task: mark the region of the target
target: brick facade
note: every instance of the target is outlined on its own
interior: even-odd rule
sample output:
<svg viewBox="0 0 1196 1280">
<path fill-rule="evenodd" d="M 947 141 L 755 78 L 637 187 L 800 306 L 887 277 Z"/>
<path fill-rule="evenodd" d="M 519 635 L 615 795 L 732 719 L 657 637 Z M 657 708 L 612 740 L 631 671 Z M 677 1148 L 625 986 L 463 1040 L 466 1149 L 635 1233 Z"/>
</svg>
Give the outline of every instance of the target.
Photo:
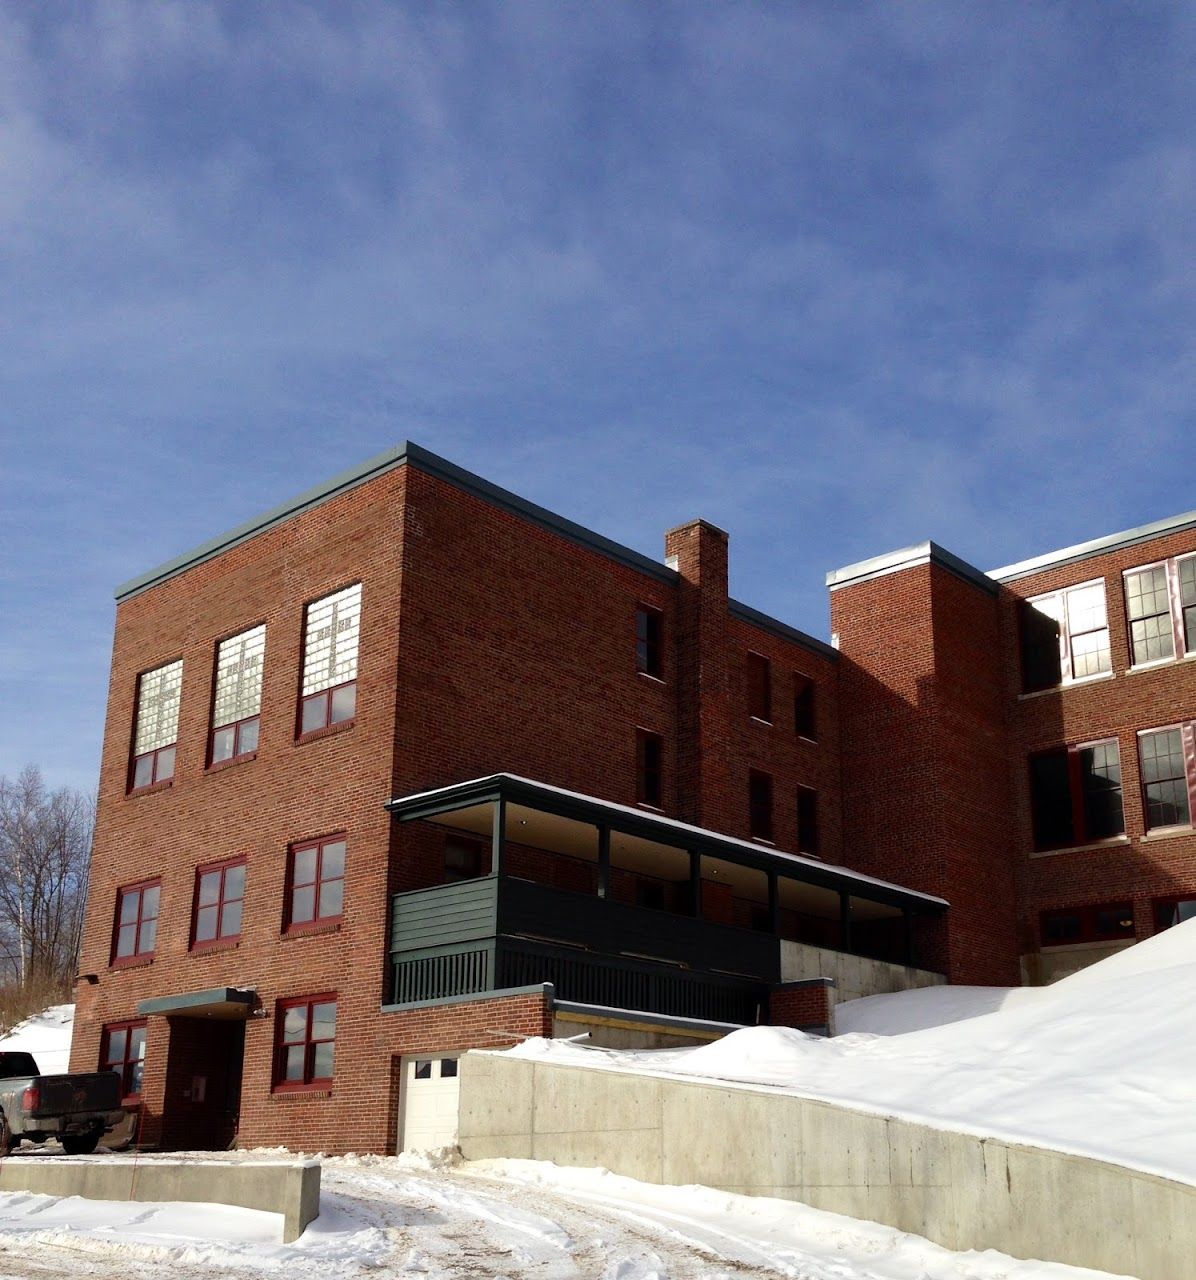
<svg viewBox="0 0 1196 1280">
<path fill-rule="evenodd" d="M 551 1013 L 539 995 L 387 1012 L 389 895 L 437 883 L 443 872 L 443 839 L 421 823 L 393 824 L 386 800 L 504 771 L 629 806 L 636 802 L 636 729 L 662 737 L 664 814 L 737 838 L 749 838 L 748 770 L 773 779 L 773 845 L 798 850 L 797 790 L 816 791 L 820 857 L 949 900 L 945 921 L 924 926 L 924 956 L 956 981 L 1014 983 L 1019 959 L 1036 949 L 1039 910 L 1131 895 L 1140 937 L 1149 932 L 1151 897 L 1196 887 L 1196 836 L 1142 839 L 1134 732 L 1196 713 L 1193 663 L 1128 674 L 1120 569 L 1196 547 L 1194 532 L 999 584 L 937 560 L 840 583 L 831 596 L 839 653 L 727 598 L 727 534 L 699 520 L 666 534 L 669 569 L 588 535 L 417 450 L 122 593 L 118 605 L 90 893 L 83 938 L 71 1069 L 95 1069 L 105 1025 L 135 1017 L 141 1001 L 209 989 L 244 988 L 258 993 L 255 1016 L 235 1024 L 150 1015 L 142 1100 L 145 1139 L 171 1146 L 220 1132 L 222 1099 L 237 1083 L 226 1062 L 243 1058 L 239 1140 L 336 1151 L 394 1148 L 398 1055 L 550 1034 Z M 1099 852 L 1030 856 L 1026 753 L 1114 732 L 1121 738 L 1128 838 Z M 1106 574 L 1115 671 L 1108 681 L 1019 697 L 1016 598 Z M 362 600 L 356 715 L 350 723 L 297 738 L 305 605 L 359 581 Z M 217 642 L 262 622 L 267 626 L 260 741 L 253 757 L 206 768 Z M 181 657 L 183 678 L 175 775 L 167 785 L 130 795 L 128 782 L 138 674 Z M 291 1093 L 274 1088 L 279 1001 L 323 993 L 337 999 L 336 1064 L 332 1087 Z M 299 934 L 286 932 L 287 857 L 295 844 L 339 833 L 348 843 L 342 916 Z M 234 856 L 247 859 L 246 893 L 240 938 L 199 952 L 190 948 L 196 868 Z M 113 967 L 114 916 L 120 887 L 160 877 L 161 910 L 152 958 Z M 661 679 L 635 670 L 636 607 L 658 609 L 664 625 Z M 707 883 L 703 896 L 707 921 L 759 928 L 729 886 Z M 747 713 L 748 653 L 766 656 L 771 676 L 771 723 Z M 545 868 L 536 851 L 510 848 L 511 868 L 565 888 L 570 868 Z M 815 685 L 816 742 L 795 731 L 794 690 L 808 677 Z M 788 995 L 776 992 L 775 1018 L 805 1016 Z M 634 877 L 614 876 L 613 897 L 634 901 Z M 889 923 L 860 924 L 882 943 Z"/>
</svg>

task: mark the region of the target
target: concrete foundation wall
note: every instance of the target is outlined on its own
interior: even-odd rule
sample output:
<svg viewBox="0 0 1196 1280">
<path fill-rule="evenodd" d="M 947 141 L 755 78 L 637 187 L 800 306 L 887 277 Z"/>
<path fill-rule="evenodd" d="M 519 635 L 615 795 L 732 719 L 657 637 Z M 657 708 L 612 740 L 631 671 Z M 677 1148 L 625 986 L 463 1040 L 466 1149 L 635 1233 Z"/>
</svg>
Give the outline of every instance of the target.
<svg viewBox="0 0 1196 1280">
<path fill-rule="evenodd" d="M 780 943 L 781 981 L 792 982 L 822 977 L 833 979 L 834 985 L 828 994 L 831 1012 L 830 1032 L 834 1034 L 833 1009 L 835 1004 L 878 994 L 884 994 L 947 983 L 944 974 L 855 955 L 783 939 Z"/>
<path fill-rule="evenodd" d="M 652 1183 L 697 1183 L 741 1193 L 789 1199 L 920 1234 L 954 1250 L 994 1248 L 1017 1257 L 1053 1260 L 1153 1280 L 1173 1280 L 1189 1274 L 1196 1251 L 1196 1188 L 1091 1159 L 942 1130 L 763 1089 L 671 1080 L 472 1053 L 461 1061 L 460 1147 L 467 1159 L 502 1157 L 545 1159 L 566 1165 L 599 1166 Z"/>
<path fill-rule="evenodd" d="M 18 1156 L 0 1160 L 0 1192 L 22 1191 L 55 1196 L 76 1196 L 96 1200 L 151 1202 L 196 1202 L 226 1204 L 283 1214 L 283 1243 L 296 1240 L 320 1212 L 320 1164 L 316 1161 L 278 1163 L 186 1162 L 154 1159 L 146 1160 L 111 1158 L 83 1161 L 60 1156 L 45 1158 Z"/>
</svg>

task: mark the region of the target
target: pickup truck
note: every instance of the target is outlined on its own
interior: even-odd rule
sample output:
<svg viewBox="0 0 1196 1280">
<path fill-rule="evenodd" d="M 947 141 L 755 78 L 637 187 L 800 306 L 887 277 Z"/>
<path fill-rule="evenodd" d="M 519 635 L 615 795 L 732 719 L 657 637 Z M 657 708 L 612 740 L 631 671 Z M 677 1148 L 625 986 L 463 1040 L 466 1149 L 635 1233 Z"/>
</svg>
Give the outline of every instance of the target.
<svg viewBox="0 0 1196 1280">
<path fill-rule="evenodd" d="M 105 1130 L 122 1122 L 125 1118 L 120 1103 L 121 1077 L 115 1072 L 51 1075 L 40 1075 L 34 1058 L 27 1052 L 0 1051 L 0 1156 L 8 1154 L 24 1139 L 37 1143 L 55 1138 L 69 1155 L 85 1154 L 93 1152 Z"/>
</svg>

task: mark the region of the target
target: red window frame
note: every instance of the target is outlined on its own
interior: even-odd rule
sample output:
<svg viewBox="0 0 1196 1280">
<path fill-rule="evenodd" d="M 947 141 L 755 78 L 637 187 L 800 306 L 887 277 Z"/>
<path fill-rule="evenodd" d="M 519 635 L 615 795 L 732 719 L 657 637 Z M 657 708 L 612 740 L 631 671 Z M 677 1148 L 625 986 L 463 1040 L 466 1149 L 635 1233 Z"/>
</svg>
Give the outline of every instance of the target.
<svg viewBox="0 0 1196 1280">
<path fill-rule="evenodd" d="M 1057 947 L 1077 945 L 1090 942 L 1111 942 L 1134 939 L 1136 934 L 1134 904 L 1130 901 L 1119 901 L 1044 910 L 1040 912 L 1039 926 L 1041 945 L 1045 947 Z M 1048 941 L 1047 920 L 1058 916 L 1074 916 L 1079 920 L 1080 930 L 1076 937 L 1060 941 Z M 1100 931 L 1097 926 L 1100 914 L 1128 914 L 1129 925 L 1113 930 Z"/>
<path fill-rule="evenodd" d="M 1185 894 L 1179 894 L 1153 898 L 1152 903 L 1152 920 L 1154 932 L 1158 933 L 1183 921 L 1168 920 L 1164 922 L 1165 913 L 1171 915 L 1180 904 L 1190 904 L 1194 910 L 1186 918 L 1196 918 L 1196 892 Z"/>
<path fill-rule="evenodd" d="M 337 1007 L 337 992 L 327 992 L 320 994 L 279 1000 L 277 1004 L 273 1080 L 273 1090 L 278 1091 L 297 1092 L 328 1089 L 334 1079 Z M 333 1005 L 333 1031 L 331 1036 L 312 1036 L 314 1007 L 327 1004 Z M 302 1038 L 288 1040 L 287 1019 L 288 1012 L 303 1009 L 305 1013 Z M 318 1046 L 331 1044 L 333 1058 L 328 1075 L 316 1075 Z M 302 1069 L 301 1078 L 286 1079 L 290 1049 L 302 1049 Z"/>
<path fill-rule="evenodd" d="M 636 802 L 658 809 L 662 807 L 663 795 L 663 737 L 658 733 L 637 727 L 636 734 Z"/>
<path fill-rule="evenodd" d="M 300 739 L 334 726 L 351 724 L 355 721 L 357 681 L 351 680 L 307 696 L 300 698 L 298 735 Z M 308 708 L 319 709 L 320 723 L 308 723 Z"/>
<path fill-rule="evenodd" d="M 766 723 L 772 723 L 771 672 L 771 662 L 767 656 L 754 651 L 748 651 L 746 662 L 748 709 L 749 717 Z"/>
<path fill-rule="evenodd" d="M 157 877 L 119 887 L 117 891 L 110 964 L 111 968 L 142 962 L 153 957 L 156 951 L 157 923 L 160 917 L 161 897 L 161 878 Z M 119 954 L 122 930 L 129 927 L 133 927 L 134 950 L 126 954 Z M 146 950 L 141 950 L 141 938 L 143 926 L 151 920 L 154 924 L 153 945 Z M 124 903 L 127 896 L 137 894 L 137 910 L 133 919 L 125 920 Z M 158 896 L 153 914 L 145 912 L 145 894 L 150 890 L 157 890 Z"/>
<path fill-rule="evenodd" d="M 176 738 L 172 743 L 167 743 L 140 754 L 131 754 L 127 784 L 127 794 L 136 794 L 172 782 L 176 772 L 178 740 L 176 724 Z M 135 688 L 133 726 L 131 742 L 135 748 L 140 719 L 142 683 L 146 676 L 153 675 L 179 658 L 138 674 Z M 148 781 L 138 782 L 138 775 L 142 762 L 150 761 L 150 775 Z"/>
<path fill-rule="evenodd" d="M 99 1065 L 99 1071 L 113 1070 L 120 1074 L 122 1103 L 127 1104 L 140 1102 L 143 1078 L 147 1033 L 147 1019 L 137 1019 L 107 1024 L 103 1027 Z M 112 1040 L 117 1034 L 123 1032 L 125 1036 L 120 1057 L 112 1057 Z M 142 1033 L 140 1039 L 141 1053 L 139 1057 L 131 1054 L 135 1035 L 138 1030 Z M 133 1090 L 134 1071 L 141 1066 L 141 1077 L 137 1080 L 138 1088 Z"/>
<path fill-rule="evenodd" d="M 209 737 L 208 760 L 209 767 L 232 763 L 239 760 L 251 759 L 256 756 L 260 738 L 260 714 L 221 725 L 214 725 Z M 231 733 L 232 738 L 232 754 L 216 759 L 216 747 L 218 736 Z M 252 738 L 247 746 L 246 738 Z"/>
<path fill-rule="evenodd" d="M 242 876 L 240 895 L 228 892 L 228 873 L 236 868 L 247 869 L 247 859 L 243 856 L 219 862 L 206 864 L 196 868 L 192 915 L 190 949 L 196 952 L 226 945 L 240 938 L 243 926 L 243 914 L 245 895 L 245 880 Z M 201 887 L 204 879 L 218 873 L 219 879 L 216 900 L 210 903 L 201 903 Z M 201 913 L 214 912 L 216 921 L 216 932 L 212 938 L 199 939 L 200 919 Z M 241 912 L 237 918 L 236 932 L 223 932 L 226 907 L 234 903 L 241 904 Z"/>
<path fill-rule="evenodd" d="M 1034 850 L 1045 853 L 1062 848 L 1077 848 L 1106 841 L 1123 839 L 1126 835 L 1124 777 L 1120 761 L 1120 742 L 1118 738 L 1105 738 L 1032 753 L 1027 759 L 1030 788 L 1031 831 Z M 1089 792 L 1084 788 L 1083 755 L 1086 751 L 1116 746 L 1118 755 L 1118 789 L 1121 799 L 1121 819 L 1119 831 L 1103 834 L 1096 832 L 1088 808 L 1095 805 L 1096 792 Z M 1042 838 L 1038 815 L 1035 805 L 1035 763 L 1049 759 L 1065 759 L 1068 784 L 1067 799 L 1071 817 L 1072 834 L 1066 842 L 1061 843 Z"/>
<path fill-rule="evenodd" d="M 774 830 L 773 819 L 773 776 L 758 769 L 749 769 L 748 785 L 749 833 L 751 838 L 772 842 Z"/>
<path fill-rule="evenodd" d="M 345 869 L 347 858 L 347 838 L 343 832 L 291 846 L 288 862 L 285 932 L 292 933 L 319 928 L 343 919 Z M 320 914 L 325 887 L 340 884 L 340 907 L 334 912 Z M 316 855 L 311 879 L 296 880 L 300 855 L 313 850 Z M 326 853 L 330 846 L 342 845 L 340 872 L 326 876 Z M 304 907 L 300 909 L 300 917 L 296 918 L 296 902 L 307 889 L 311 891 L 311 917 L 306 916 Z"/>
</svg>

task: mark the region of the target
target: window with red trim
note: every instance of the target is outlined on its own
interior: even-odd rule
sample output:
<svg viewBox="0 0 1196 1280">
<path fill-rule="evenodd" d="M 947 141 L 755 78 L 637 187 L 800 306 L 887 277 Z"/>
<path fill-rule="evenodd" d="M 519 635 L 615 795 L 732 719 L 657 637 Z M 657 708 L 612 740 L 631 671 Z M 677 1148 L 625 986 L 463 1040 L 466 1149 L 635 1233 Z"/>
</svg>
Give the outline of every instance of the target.
<svg viewBox="0 0 1196 1280">
<path fill-rule="evenodd" d="M 336 994 L 332 993 L 278 1002 L 276 1056 L 274 1079 L 275 1089 L 299 1089 L 330 1084 L 334 1075 L 337 1004 Z"/>
<path fill-rule="evenodd" d="M 751 717 L 767 722 L 771 722 L 771 662 L 766 656 L 753 652 L 748 652 L 747 659 L 748 710 Z"/>
<path fill-rule="evenodd" d="M 1196 758 L 1196 726 L 1185 725 L 1142 732 L 1138 734 L 1143 806 L 1146 830 L 1190 826 L 1193 807 L 1192 801 L 1196 794 L 1196 777 L 1189 774 L 1189 761 Z"/>
<path fill-rule="evenodd" d="M 112 960 L 113 965 L 126 964 L 138 959 L 150 957 L 154 954 L 160 901 L 160 879 L 155 879 L 118 889 Z"/>
<path fill-rule="evenodd" d="M 198 950 L 238 938 L 241 934 L 246 872 L 246 860 L 242 858 L 197 869 L 193 915 L 192 948 Z"/>
<path fill-rule="evenodd" d="M 99 1069 L 115 1071 L 120 1075 L 122 1102 L 126 1103 L 137 1102 L 141 1096 L 146 1045 L 146 1021 L 142 1019 L 110 1024 L 104 1027 L 102 1036 Z"/>
<path fill-rule="evenodd" d="M 1042 946 L 1057 946 L 1086 942 L 1112 941 L 1136 937 L 1132 902 L 1109 904 L 1089 905 L 1059 910 L 1043 911 L 1039 917 Z"/>
<path fill-rule="evenodd" d="M 749 833 L 753 839 L 773 840 L 773 780 L 771 775 L 752 768 L 749 772 Z"/>
<path fill-rule="evenodd" d="M 1153 905 L 1155 933 L 1192 919 L 1196 919 L 1196 895 L 1181 895 L 1155 899 Z"/>
<path fill-rule="evenodd" d="M 175 771 L 177 737 L 183 665 L 181 659 L 139 675 L 138 679 L 136 716 L 128 786 L 130 791 L 144 790 L 172 779 Z"/>
<path fill-rule="evenodd" d="M 346 840 L 342 834 L 317 841 L 293 846 L 290 858 L 287 930 L 295 929 L 341 919 L 343 910 Z"/>
<path fill-rule="evenodd" d="M 1188 555 L 1125 571 L 1123 575 L 1132 662 L 1135 666 L 1187 657 L 1196 654 L 1196 556 Z"/>
<path fill-rule="evenodd" d="M 299 736 L 340 724 L 345 724 L 355 719 L 362 587 L 359 583 L 314 602 L 307 607 L 304 632 L 304 651 L 299 720 Z"/>
<path fill-rule="evenodd" d="M 1023 692 L 1034 692 L 1111 672 L 1111 655 L 1104 580 L 1097 580 L 1056 592 L 1028 599 L 1022 603 L 1020 617 L 1020 638 Z"/>
<path fill-rule="evenodd" d="M 217 647 L 211 738 L 209 748 L 209 764 L 217 764 L 254 755 L 258 746 L 266 629 L 262 624 L 223 641 Z"/>
<path fill-rule="evenodd" d="M 1118 741 L 1108 740 L 1039 753 L 1030 757 L 1029 765 L 1034 844 L 1037 850 L 1046 850 L 1076 846 L 1121 835 L 1125 832 Z"/>
<path fill-rule="evenodd" d="M 636 794 L 637 802 L 658 808 L 662 807 L 662 774 L 663 740 L 660 734 L 637 728 L 636 735 Z"/>
<path fill-rule="evenodd" d="M 818 817 L 818 792 L 810 787 L 799 786 L 797 793 L 798 852 L 817 856 L 820 851 L 820 841 Z"/>
</svg>

